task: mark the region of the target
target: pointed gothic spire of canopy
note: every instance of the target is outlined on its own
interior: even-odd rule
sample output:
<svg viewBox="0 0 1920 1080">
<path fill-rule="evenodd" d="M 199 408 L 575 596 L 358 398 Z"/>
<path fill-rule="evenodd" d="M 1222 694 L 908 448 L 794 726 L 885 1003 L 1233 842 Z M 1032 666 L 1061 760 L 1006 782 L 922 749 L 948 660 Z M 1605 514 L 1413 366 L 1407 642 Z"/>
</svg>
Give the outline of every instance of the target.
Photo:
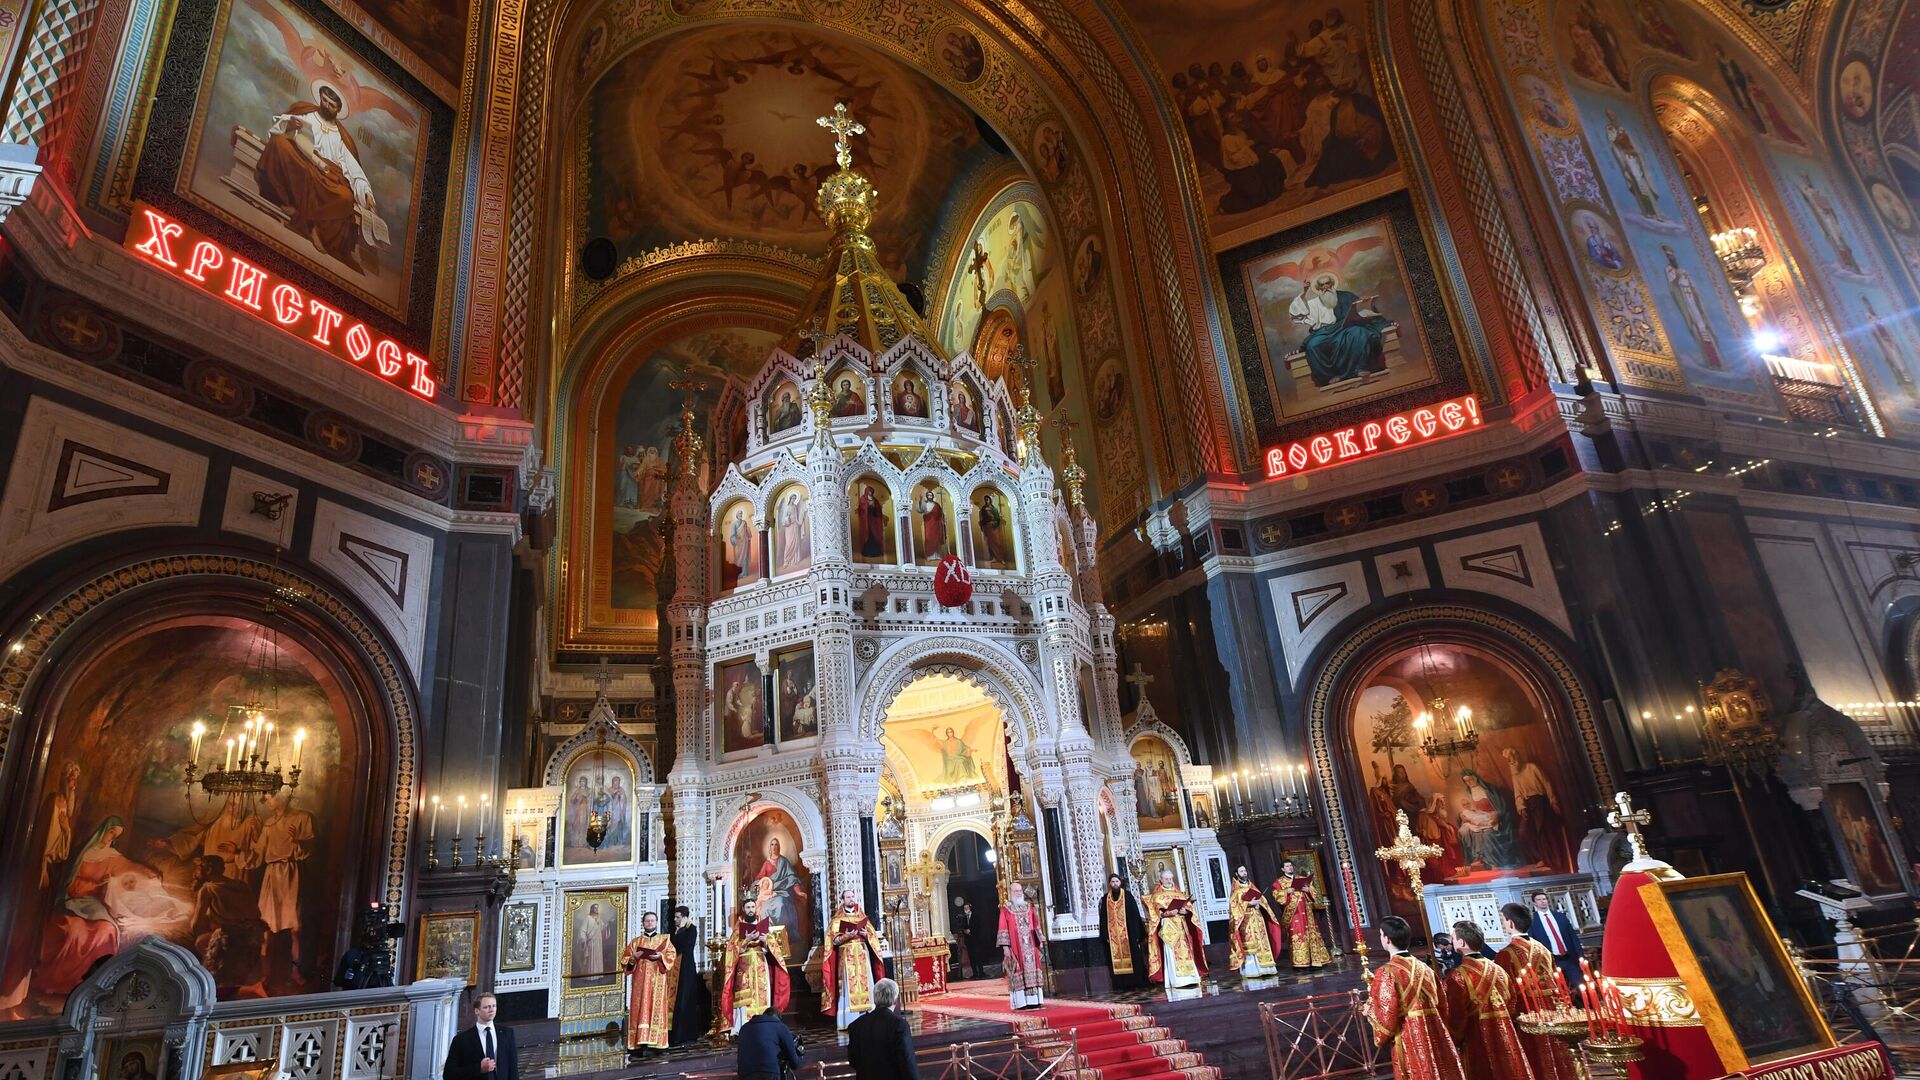
<svg viewBox="0 0 1920 1080">
<path fill-rule="evenodd" d="M 818 323 L 829 337 L 847 334 L 877 356 L 907 336 L 917 336 L 935 352 L 945 356 L 926 326 L 876 259 L 873 241 L 866 231 L 871 223 L 878 193 L 864 175 L 854 170 L 851 137 L 867 130 L 848 113 L 845 103 L 837 103 L 831 115 L 818 118 L 817 123 L 834 134 L 838 170 L 821 185 L 817 197 L 817 211 L 834 233 L 821 273 L 802 304 L 797 321 L 782 341 L 782 347 L 794 352 L 805 337 L 800 331 Z"/>
</svg>

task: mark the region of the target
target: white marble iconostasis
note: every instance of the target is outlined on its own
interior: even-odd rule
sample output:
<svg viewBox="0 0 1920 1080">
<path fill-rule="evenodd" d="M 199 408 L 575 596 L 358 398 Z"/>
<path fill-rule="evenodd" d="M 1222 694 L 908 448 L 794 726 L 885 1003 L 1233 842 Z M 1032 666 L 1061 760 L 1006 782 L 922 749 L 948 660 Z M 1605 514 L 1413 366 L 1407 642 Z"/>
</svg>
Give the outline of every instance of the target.
<svg viewBox="0 0 1920 1080">
<path fill-rule="evenodd" d="M 659 910 L 669 897 L 669 865 L 665 858 L 660 805 L 665 786 L 655 782 L 653 764 L 643 748 L 620 730 L 604 697 L 595 706 L 582 730 L 557 748 L 547 762 L 541 787 L 508 790 L 504 798 L 506 820 L 522 841 L 513 887 L 502 906 L 494 986 L 500 993 L 546 990 L 548 1015 L 561 1017 L 564 1033 L 602 1030 L 605 1016 L 622 1013 L 623 982 L 614 974 L 619 949 L 639 930 L 642 913 Z M 596 849 L 585 836 L 589 814 L 597 808 L 609 814 L 608 832 Z"/>
<path fill-rule="evenodd" d="M 1134 771 L 1132 783 L 1121 787 L 1131 800 L 1114 808 L 1119 818 L 1130 814 L 1143 867 L 1132 883 L 1139 894 L 1153 889 L 1160 867 L 1173 868 L 1179 886 L 1190 894 L 1209 922 L 1229 917 L 1226 890 L 1232 871 L 1218 837 L 1213 766 L 1193 763 L 1191 752 L 1184 739 L 1155 716 L 1151 704 L 1143 698 L 1138 710 L 1129 719 L 1126 740 Z"/>
</svg>

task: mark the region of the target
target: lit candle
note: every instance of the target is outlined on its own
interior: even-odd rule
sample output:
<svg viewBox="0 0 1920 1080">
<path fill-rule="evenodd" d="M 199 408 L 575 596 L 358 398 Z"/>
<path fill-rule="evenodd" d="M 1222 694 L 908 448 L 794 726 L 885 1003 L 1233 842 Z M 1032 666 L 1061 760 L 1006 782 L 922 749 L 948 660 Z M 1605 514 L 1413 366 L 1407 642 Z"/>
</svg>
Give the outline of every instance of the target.
<svg viewBox="0 0 1920 1080">
<path fill-rule="evenodd" d="M 279 757 L 274 723 L 269 722 L 264 725 L 264 740 L 266 752 L 263 758 L 263 765 L 266 760 L 276 759 Z"/>
<path fill-rule="evenodd" d="M 1298 783 L 1300 796 L 1304 799 L 1307 789 L 1307 765 L 1303 762 L 1295 767 L 1297 771 Z"/>
<path fill-rule="evenodd" d="M 1456 718 L 1460 731 L 1460 738 L 1468 738 L 1472 730 L 1471 718 L 1472 714 L 1471 709 L 1466 706 L 1461 706 L 1456 714 Z"/>
<path fill-rule="evenodd" d="M 1360 910 L 1358 902 L 1351 860 L 1342 862 L 1345 891 L 1349 908 L 1350 919 L 1353 925 L 1355 944 L 1364 944 Z"/>
<path fill-rule="evenodd" d="M 1583 983 L 1581 992 L 1582 1002 L 1587 1015 L 1588 1034 L 1590 1038 L 1598 1034 L 1598 1013 L 1595 1002 L 1594 987 L 1592 983 Z"/>
<path fill-rule="evenodd" d="M 437 836 L 437 824 L 441 807 L 441 798 L 436 794 L 431 800 L 433 811 L 430 828 L 430 845 Z"/>
<path fill-rule="evenodd" d="M 295 751 L 295 769 L 299 768 L 303 759 L 303 746 L 306 736 L 304 727 L 296 729 L 294 741 Z"/>
<path fill-rule="evenodd" d="M 456 823 L 454 831 L 456 838 L 462 835 L 463 828 L 464 812 L 467 802 L 467 797 L 463 794 L 458 797 L 456 811 Z"/>
<path fill-rule="evenodd" d="M 205 725 L 199 721 L 195 721 L 190 729 L 191 741 L 191 748 L 190 763 L 197 765 L 203 736 L 206 730 Z"/>
<path fill-rule="evenodd" d="M 483 793 L 480 797 L 480 809 L 478 830 L 484 835 L 484 831 L 488 820 L 488 808 L 490 804 L 490 793 Z"/>
<path fill-rule="evenodd" d="M 1251 787 L 1247 770 L 1241 768 L 1236 776 L 1236 791 L 1238 801 L 1244 804 L 1251 802 Z"/>
<path fill-rule="evenodd" d="M 226 752 L 223 771 L 231 771 L 232 767 L 235 745 L 235 737 L 229 736 L 225 741 Z"/>
</svg>

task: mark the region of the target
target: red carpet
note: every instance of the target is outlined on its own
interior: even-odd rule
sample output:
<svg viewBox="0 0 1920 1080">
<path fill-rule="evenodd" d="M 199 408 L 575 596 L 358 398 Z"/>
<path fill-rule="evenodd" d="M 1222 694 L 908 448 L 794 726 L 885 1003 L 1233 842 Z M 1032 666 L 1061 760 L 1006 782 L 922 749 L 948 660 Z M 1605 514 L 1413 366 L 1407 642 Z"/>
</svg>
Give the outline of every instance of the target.
<svg viewBox="0 0 1920 1080">
<path fill-rule="evenodd" d="M 1022 1012 L 1011 1009 L 1005 996 L 951 994 L 919 1001 L 922 1009 L 1008 1022 L 1033 1051 L 1052 1057 L 1075 1045 L 1069 1035 L 1077 1037 L 1077 1063 L 1060 1075 L 1081 1080 L 1219 1080 L 1219 1069 L 1206 1065 L 1202 1055 L 1188 1050 L 1184 1041 L 1174 1038 L 1137 1005 L 1113 1005 L 1057 999 L 1041 1010 Z"/>
</svg>

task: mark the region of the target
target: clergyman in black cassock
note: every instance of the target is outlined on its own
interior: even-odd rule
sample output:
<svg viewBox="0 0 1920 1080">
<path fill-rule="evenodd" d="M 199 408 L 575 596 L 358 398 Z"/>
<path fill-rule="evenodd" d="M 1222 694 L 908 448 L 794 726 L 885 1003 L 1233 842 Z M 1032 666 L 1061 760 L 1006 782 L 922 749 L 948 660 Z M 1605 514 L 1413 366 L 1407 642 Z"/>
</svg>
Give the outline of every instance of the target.
<svg viewBox="0 0 1920 1080">
<path fill-rule="evenodd" d="M 1108 888 L 1099 905 L 1102 952 L 1112 975 L 1112 987 L 1116 990 L 1144 987 L 1147 983 L 1146 935 L 1144 922 L 1137 901 L 1118 874 L 1111 874 L 1108 879 Z"/>
<path fill-rule="evenodd" d="M 698 940 L 698 932 L 687 907 L 679 906 L 674 909 L 675 930 L 672 935 L 672 943 L 677 956 L 681 957 L 672 1023 L 669 1035 L 669 1045 L 677 1046 L 704 1038 L 710 1029 L 712 1021 L 711 995 L 694 959 Z"/>
</svg>

